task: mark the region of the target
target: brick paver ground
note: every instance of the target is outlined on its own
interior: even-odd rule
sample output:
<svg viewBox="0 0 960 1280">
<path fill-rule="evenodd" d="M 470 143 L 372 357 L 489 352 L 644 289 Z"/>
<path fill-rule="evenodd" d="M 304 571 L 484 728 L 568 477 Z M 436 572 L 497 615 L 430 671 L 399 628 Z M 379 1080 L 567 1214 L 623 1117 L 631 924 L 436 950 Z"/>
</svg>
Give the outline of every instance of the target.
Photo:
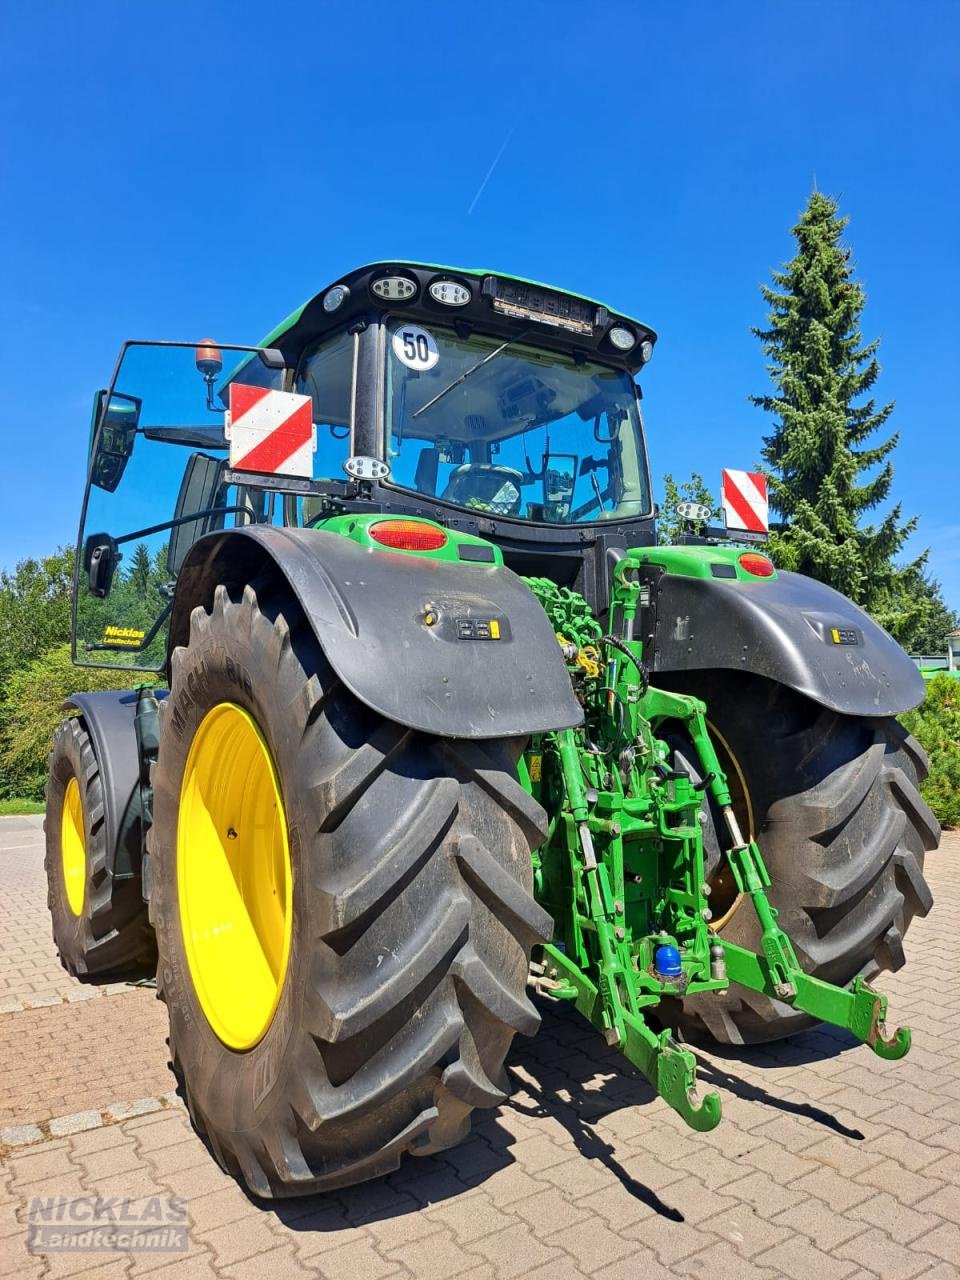
<svg viewBox="0 0 960 1280">
<path fill-rule="evenodd" d="M 902 1063 L 884 1063 L 840 1033 L 818 1031 L 751 1053 L 700 1053 L 702 1078 L 722 1091 L 725 1120 L 712 1134 L 695 1135 L 570 1010 L 547 1006 L 540 1036 L 518 1045 L 511 1062 L 517 1089 L 509 1104 L 481 1117 L 469 1142 L 442 1157 L 409 1161 L 390 1178 L 330 1195 L 268 1206 L 253 1203 L 214 1163 L 175 1101 L 133 1118 L 7 1150 L 0 1166 L 0 1275 L 136 1277 L 323 1277 L 327 1280 L 553 1279 L 652 1280 L 666 1276 L 791 1280 L 954 1280 L 960 1273 L 960 971 L 960 836 L 952 835 L 927 864 L 937 905 L 908 935 L 908 968 L 883 980 L 895 1018 L 912 1024 L 915 1048 Z M 99 1066 L 102 1088 L 70 1097 L 70 1111 L 104 1109 L 110 1102 L 168 1090 L 161 1010 L 146 991 L 113 998 L 0 1015 L 0 1098 L 6 1106 L 17 1055 L 30 1064 L 83 1043 Z M 94 1195 L 130 1201 L 128 1216 L 181 1196 L 189 1250 L 185 1253 L 28 1253 L 25 1234 L 30 1203 Z M 9 855 L 0 851 L 0 914 L 10 888 Z M 49 1103 L 32 1114 L 26 1101 L 14 1118 L 23 1124 L 52 1115 Z M 0 848 L 16 841 L 0 822 Z"/>
</svg>

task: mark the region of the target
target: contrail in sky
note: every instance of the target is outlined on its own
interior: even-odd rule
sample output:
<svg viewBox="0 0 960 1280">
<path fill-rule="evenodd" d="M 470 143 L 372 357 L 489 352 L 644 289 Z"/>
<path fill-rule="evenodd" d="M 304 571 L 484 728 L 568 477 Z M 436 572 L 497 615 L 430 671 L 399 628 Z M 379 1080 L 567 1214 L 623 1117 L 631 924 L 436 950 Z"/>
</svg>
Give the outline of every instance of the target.
<svg viewBox="0 0 960 1280">
<path fill-rule="evenodd" d="M 510 127 L 505 138 L 469 206 L 467 212 L 468 217 L 472 212 L 503 155 L 515 131 L 515 124 Z"/>
</svg>

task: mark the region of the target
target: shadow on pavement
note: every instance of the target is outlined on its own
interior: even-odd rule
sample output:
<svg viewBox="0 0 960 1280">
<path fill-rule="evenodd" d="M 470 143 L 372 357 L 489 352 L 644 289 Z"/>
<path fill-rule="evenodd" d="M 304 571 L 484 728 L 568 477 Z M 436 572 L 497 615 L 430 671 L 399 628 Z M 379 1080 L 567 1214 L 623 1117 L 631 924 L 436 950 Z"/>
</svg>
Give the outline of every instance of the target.
<svg viewBox="0 0 960 1280">
<path fill-rule="evenodd" d="M 478 1116 L 468 1141 L 440 1155 L 406 1159 L 396 1172 L 374 1181 L 320 1195 L 280 1201 L 258 1201 L 293 1231 L 335 1231 L 401 1216 L 461 1195 L 517 1162 L 511 1150 L 517 1139 L 500 1121 L 512 1111 L 529 1118 L 552 1119 L 564 1128 L 583 1159 L 597 1161 L 633 1196 L 667 1221 L 683 1223 L 684 1215 L 630 1173 L 617 1157 L 616 1147 L 594 1128 L 603 1119 L 626 1108 L 647 1108 L 656 1096 L 646 1079 L 569 1007 L 537 1001 L 542 1018 L 541 1031 L 533 1039 L 517 1038 L 509 1063 L 515 1096 L 500 1109 Z M 718 1087 L 744 1100 L 810 1119 L 832 1132 L 855 1140 L 863 1137 L 820 1106 L 776 1096 L 757 1083 L 743 1079 L 716 1062 L 717 1048 L 711 1045 L 711 1058 L 697 1054 L 699 1075 L 704 1087 Z M 735 1050 L 727 1048 L 723 1054 L 754 1068 L 817 1060 L 830 1055 L 830 1038 L 815 1030 L 778 1045 Z M 832 1051 L 843 1052 L 857 1044 L 840 1037 Z"/>
</svg>

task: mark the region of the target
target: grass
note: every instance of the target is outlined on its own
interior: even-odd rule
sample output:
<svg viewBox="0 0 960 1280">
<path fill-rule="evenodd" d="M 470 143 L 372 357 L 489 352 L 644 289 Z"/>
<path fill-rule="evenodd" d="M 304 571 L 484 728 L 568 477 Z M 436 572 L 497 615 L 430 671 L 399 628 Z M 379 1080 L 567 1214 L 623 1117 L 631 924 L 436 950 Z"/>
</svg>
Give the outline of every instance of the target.
<svg viewBox="0 0 960 1280">
<path fill-rule="evenodd" d="M 44 803 L 28 799 L 14 799 L 0 799 L 0 816 L 26 815 L 43 813 L 45 809 Z"/>
</svg>

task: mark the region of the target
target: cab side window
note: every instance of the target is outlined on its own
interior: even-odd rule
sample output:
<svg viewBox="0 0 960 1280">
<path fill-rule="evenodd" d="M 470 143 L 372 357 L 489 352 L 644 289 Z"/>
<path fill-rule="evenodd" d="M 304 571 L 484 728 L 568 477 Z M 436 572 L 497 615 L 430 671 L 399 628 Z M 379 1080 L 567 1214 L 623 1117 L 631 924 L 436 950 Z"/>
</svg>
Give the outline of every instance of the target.
<svg viewBox="0 0 960 1280">
<path fill-rule="evenodd" d="M 353 383 L 354 352 L 355 336 L 342 331 L 321 341 L 303 361 L 296 379 L 296 391 L 311 396 L 313 421 L 316 427 L 317 443 L 313 473 L 314 479 L 344 480 L 343 464 L 348 457 Z"/>
</svg>

